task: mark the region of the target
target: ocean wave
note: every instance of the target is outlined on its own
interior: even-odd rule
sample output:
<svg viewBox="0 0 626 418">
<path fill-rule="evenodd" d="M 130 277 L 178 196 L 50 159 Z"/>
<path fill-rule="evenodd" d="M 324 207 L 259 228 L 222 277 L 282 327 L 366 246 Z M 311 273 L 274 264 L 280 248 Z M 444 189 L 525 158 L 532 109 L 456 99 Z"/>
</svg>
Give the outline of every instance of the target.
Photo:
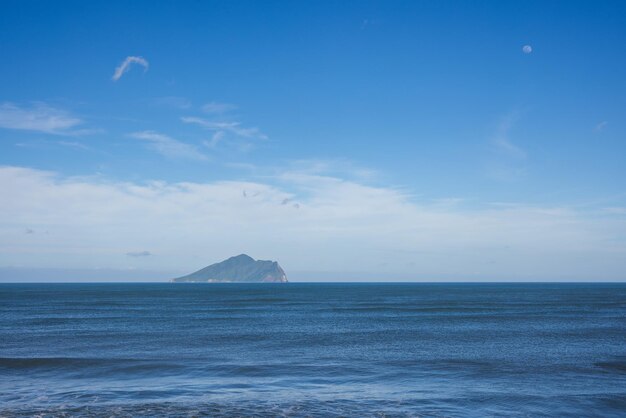
<svg viewBox="0 0 626 418">
<path fill-rule="evenodd" d="M 102 358 L 79 358 L 61 357 L 17 358 L 0 358 L 0 371 L 20 373 L 32 373 L 51 372 L 60 375 L 62 373 L 71 374 L 75 377 L 82 375 L 86 377 L 101 377 L 105 375 L 111 376 L 129 374 L 140 377 L 144 375 L 154 373 L 160 375 L 165 375 L 184 370 L 185 366 L 171 362 L 155 360 L 137 359 Z"/>
</svg>

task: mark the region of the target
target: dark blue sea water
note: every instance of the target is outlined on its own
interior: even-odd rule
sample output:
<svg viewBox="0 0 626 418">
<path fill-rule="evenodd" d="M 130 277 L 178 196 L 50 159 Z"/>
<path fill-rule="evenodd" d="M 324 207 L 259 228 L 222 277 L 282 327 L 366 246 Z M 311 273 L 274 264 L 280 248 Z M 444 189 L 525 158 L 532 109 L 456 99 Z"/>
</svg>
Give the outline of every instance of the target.
<svg viewBox="0 0 626 418">
<path fill-rule="evenodd" d="M 466 417 L 501 416 L 626 416 L 626 284 L 300 284 L 0 284 L 0 416 L 321 416 L 382 416 Z"/>
</svg>

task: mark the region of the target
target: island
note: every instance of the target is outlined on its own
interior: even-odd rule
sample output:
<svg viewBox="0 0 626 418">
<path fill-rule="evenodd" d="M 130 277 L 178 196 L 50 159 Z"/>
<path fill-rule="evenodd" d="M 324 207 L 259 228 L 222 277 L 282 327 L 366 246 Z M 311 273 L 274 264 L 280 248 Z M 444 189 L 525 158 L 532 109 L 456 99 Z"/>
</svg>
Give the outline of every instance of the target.
<svg viewBox="0 0 626 418">
<path fill-rule="evenodd" d="M 219 283 L 284 283 L 288 282 L 285 272 L 276 261 L 262 260 L 255 260 L 251 257 L 245 254 L 241 254 L 227 259 L 221 262 L 213 264 L 188 275 L 176 278 L 171 280 L 173 282 L 196 282 Z"/>
</svg>

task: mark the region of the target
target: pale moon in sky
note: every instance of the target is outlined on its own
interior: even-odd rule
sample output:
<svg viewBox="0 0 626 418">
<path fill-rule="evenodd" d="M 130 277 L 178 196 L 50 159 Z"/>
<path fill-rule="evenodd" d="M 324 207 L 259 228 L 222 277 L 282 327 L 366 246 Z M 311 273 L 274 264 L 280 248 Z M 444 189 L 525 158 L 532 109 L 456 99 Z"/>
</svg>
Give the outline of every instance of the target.
<svg viewBox="0 0 626 418">
<path fill-rule="evenodd" d="M 522 49 L 522 51 L 526 54 L 530 54 L 532 51 L 532 47 L 529 45 L 524 45 Z"/>
</svg>

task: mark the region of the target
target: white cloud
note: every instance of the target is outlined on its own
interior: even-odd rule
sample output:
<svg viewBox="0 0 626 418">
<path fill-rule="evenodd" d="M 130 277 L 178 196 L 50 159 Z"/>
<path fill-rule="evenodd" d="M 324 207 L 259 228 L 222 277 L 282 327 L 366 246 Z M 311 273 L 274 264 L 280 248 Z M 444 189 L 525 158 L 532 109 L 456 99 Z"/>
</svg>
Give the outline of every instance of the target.
<svg viewBox="0 0 626 418">
<path fill-rule="evenodd" d="M 9 102 L 5 102 L 0 105 L 0 127 L 8 129 L 23 130 L 64 135 L 77 135 L 89 132 L 85 130 L 78 130 L 74 129 L 83 122 L 81 119 L 72 115 L 67 111 L 52 107 L 42 102 L 36 102 L 31 107 L 17 105 Z"/>
<path fill-rule="evenodd" d="M 211 131 L 230 133 L 238 137 L 253 139 L 267 139 L 267 136 L 261 132 L 258 128 L 254 127 L 249 128 L 240 126 L 242 125 L 238 122 L 226 121 L 212 121 L 197 117 L 182 117 L 181 119 L 184 123 L 195 124 Z"/>
<path fill-rule="evenodd" d="M 147 60 L 142 57 L 138 56 L 129 56 L 116 68 L 112 78 L 113 81 L 117 81 L 121 78 L 123 74 L 130 70 L 131 64 L 138 64 L 144 67 L 144 72 L 148 70 L 149 64 Z"/>
<path fill-rule="evenodd" d="M 129 134 L 131 137 L 149 142 L 152 148 L 159 153 L 170 158 L 176 158 L 198 160 L 205 160 L 208 158 L 203 154 L 194 146 L 180 141 L 163 134 L 152 131 L 142 131 Z"/>
<path fill-rule="evenodd" d="M 99 178 L 64 177 L 54 173 L 20 167 L 0 167 L 0 188 L 3 192 L 3 203 L 0 207 L 0 265 L 86 268 L 96 266 L 124 269 L 133 258 L 125 256 L 129 248 L 149 248 L 160 255 L 152 261 L 151 269 L 191 271 L 234 254 L 245 252 L 258 258 L 278 259 L 288 271 L 331 271 L 340 272 L 359 271 L 377 273 L 380 280 L 385 280 L 388 274 L 409 279 L 523 279 L 546 280 L 569 279 L 605 280 L 621 278 L 626 270 L 626 220 L 620 217 L 582 212 L 563 207 L 540 207 L 518 204 L 466 209 L 461 205 L 445 205 L 417 202 L 412 195 L 401 189 L 373 186 L 341 177 L 290 170 L 263 181 L 217 181 L 201 183 L 156 181 L 148 183 L 115 182 Z M 24 235 L 27 228 L 50 231 L 49 235 Z"/>
</svg>

